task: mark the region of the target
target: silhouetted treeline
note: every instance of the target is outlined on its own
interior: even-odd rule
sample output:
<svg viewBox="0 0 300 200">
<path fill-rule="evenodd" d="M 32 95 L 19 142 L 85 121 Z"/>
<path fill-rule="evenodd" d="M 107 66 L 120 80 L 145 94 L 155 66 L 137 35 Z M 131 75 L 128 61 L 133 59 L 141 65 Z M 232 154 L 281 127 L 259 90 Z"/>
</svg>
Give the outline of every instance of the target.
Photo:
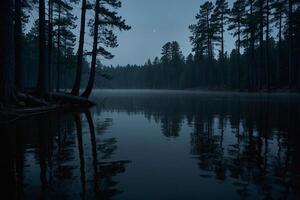
<svg viewBox="0 0 300 200">
<path fill-rule="evenodd" d="M 103 70 L 108 73 L 114 78 L 112 82 L 108 82 L 100 83 L 99 87 L 116 88 L 164 88 L 173 89 L 196 88 L 217 88 L 259 90 L 263 89 L 268 90 L 280 88 L 300 89 L 300 48 L 299 44 L 300 36 L 300 6 L 299 1 L 287 0 L 272 1 L 270 0 L 236 0 L 230 9 L 227 0 L 217 0 L 214 5 L 211 1 L 207 1 L 200 6 L 199 12 L 196 16 L 196 23 L 189 26 L 192 34 L 190 40 L 193 47 L 192 52 L 185 58 L 183 57 L 177 42 L 168 42 L 162 48 L 162 53 L 161 58 L 156 58 L 142 66 L 134 65 L 129 65 L 115 68 L 109 67 L 104 67 Z M 223 34 L 227 31 L 234 36 L 236 47 L 229 53 L 223 49 L 227 41 Z"/>
</svg>

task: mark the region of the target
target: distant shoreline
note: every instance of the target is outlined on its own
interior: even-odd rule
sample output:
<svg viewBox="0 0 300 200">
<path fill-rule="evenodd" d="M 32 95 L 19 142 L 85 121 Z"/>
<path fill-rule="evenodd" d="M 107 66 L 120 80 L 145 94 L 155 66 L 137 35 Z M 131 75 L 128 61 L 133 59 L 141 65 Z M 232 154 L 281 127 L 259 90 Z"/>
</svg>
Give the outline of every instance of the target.
<svg viewBox="0 0 300 200">
<path fill-rule="evenodd" d="M 227 90 L 207 89 L 195 89 L 197 88 L 191 89 L 126 89 L 122 88 L 118 89 L 100 88 L 98 88 L 93 91 L 95 92 L 117 92 L 117 91 L 121 93 L 125 92 L 140 93 L 160 93 L 165 92 L 171 94 L 181 93 L 185 93 L 190 94 L 188 93 L 195 94 L 223 94 L 244 95 L 274 95 L 278 96 L 285 95 L 293 95 L 300 96 L 300 92 L 298 92 L 294 90 L 273 90 L 269 92 L 265 91 L 258 91 L 250 92 L 246 90 L 239 91 L 237 90 Z"/>
</svg>

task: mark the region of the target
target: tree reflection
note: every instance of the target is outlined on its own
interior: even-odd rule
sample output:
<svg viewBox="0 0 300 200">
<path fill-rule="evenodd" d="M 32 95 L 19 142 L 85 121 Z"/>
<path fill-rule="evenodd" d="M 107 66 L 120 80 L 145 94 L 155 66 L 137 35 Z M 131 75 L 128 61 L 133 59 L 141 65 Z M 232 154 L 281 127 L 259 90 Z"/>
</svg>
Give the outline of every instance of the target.
<svg viewBox="0 0 300 200">
<path fill-rule="evenodd" d="M 299 157 L 295 156 L 299 150 L 299 140 L 300 108 L 298 100 L 287 100 L 280 97 L 272 98 L 268 96 L 242 95 L 185 95 L 171 94 L 165 95 L 161 93 L 148 94 L 132 94 L 117 97 L 110 96 L 105 107 L 105 111 L 124 112 L 130 114 L 142 114 L 148 119 L 161 124 L 163 135 L 167 137 L 178 137 L 183 124 L 186 122 L 192 129 L 190 142 L 191 154 L 198 164 L 201 178 L 212 178 L 222 182 L 230 183 L 235 187 L 238 194 L 243 198 L 251 196 L 251 191 L 256 190 L 266 199 L 278 198 L 283 199 L 299 196 L 298 188 L 300 177 Z"/>
<path fill-rule="evenodd" d="M 94 125 L 93 118 L 90 112 L 86 111 L 84 115 L 79 113 L 70 114 L 56 113 L 35 117 L 14 123 L 1 125 L 4 137 L 1 154 L 3 154 L 1 162 L 1 182 L 8 186 L 5 192 L 10 199 L 31 199 L 35 198 L 44 199 L 79 199 L 88 199 L 93 198 L 110 199 L 123 192 L 118 188 L 118 182 L 114 181 L 114 176 L 125 172 L 128 161 L 114 161 L 110 159 L 117 147 L 117 141 L 113 138 L 100 140 L 101 134 L 104 134 L 111 124 L 112 120 L 106 120 L 98 124 L 97 133 L 99 127 L 99 135 L 97 135 Z M 83 124 L 83 116 L 87 121 L 87 125 Z M 92 160 L 91 164 L 87 158 L 91 156 Z M 93 169 L 91 174 L 89 170 L 90 166 Z"/>
</svg>

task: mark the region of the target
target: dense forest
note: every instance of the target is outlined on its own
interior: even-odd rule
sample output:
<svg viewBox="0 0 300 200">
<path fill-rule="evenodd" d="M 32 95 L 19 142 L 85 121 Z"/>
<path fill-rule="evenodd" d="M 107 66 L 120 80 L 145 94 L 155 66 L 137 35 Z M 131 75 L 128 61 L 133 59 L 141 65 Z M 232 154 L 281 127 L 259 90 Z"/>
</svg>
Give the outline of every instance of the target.
<svg viewBox="0 0 300 200">
<path fill-rule="evenodd" d="M 113 58 L 113 55 L 106 48 L 113 48 L 118 46 L 117 37 L 114 30 L 129 30 L 131 27 L 127 25 L 125 21 L 117 12 L 122 5 L 120 0 L 96 0 L 92 1 L 82 0 L 7 0 L 0 3 L 0 85 L 0 104 L 3 109 L 21 108 L 20 112 L 33 112 L 59 108 L 67 106 L 89 106 L 94 103 L 88 100 L 94 86 L 96 76 L 102 75 L 105 78 L 110 78 L 100 73 L 96 72 L 97 59 L 101 57 L 107 59 Z M 90 48 L 85 48 L 86 40 L 86 32 L 90 34 L 92 44 Z M 77 20 L 78 14 L 76 15 L 74 9 L 81 4 L 81 17 Z M 74 34 L 78 21 L 80 25 L 78 34 Z M 66 88 L 73 89 L 70 91 L 65 91 Z M 88 12 L 95 16 L 87 15 Z M 29 107 L 34 109 L 24 110 Z M 27 33 L 24 29 L 30 29 Z M 92 49 L 89 52 L 85 49 Z M 86 28 L 90 28 L 89 32 Z M 79 39 L 77 43 L 77 35 Z M 90 64 L 87 60 L 91 60 Z"/>
<path fill-rule="evenodd" d="M 192 52 L 185 58 L 180 50 L 179 44 L 175 41 L 166 43 L 162 48 L 161 57 L 147 61 L 143 66 L 132 65 L 113 67 L 102 66 L 102 70 L 113 77 L 112 81 L 101 80 L 97 83 L 97 87 L 115 88 L 190 89 L 194 88 L 225 89 L 232 89 L 252 91 L 268 91 L 282 89 L 300 89 L 300 45 L 300 2 L 295 0 L 236 0 L 230 8 L 227 0 L 216 0 L 214 5 L 210 0 L 202 4 L 199 11 L 196 15 L 196 23 L 189 26 L 191 33 L 190 41 L 193 47 Z M 226 52 L 224 48 L 226 41 L 224 36 L 227 31 L 235 38 L 235 48 L 230 52 Z"/>
<path fill-rule="evenodd" d="M 161 56 L 148 61 L 142 66 L 135 65 L 119 66 L 101 66 L 101 59 L 110 59 L 114 57 L 106 48 L 114 48 L 118 46 L 115 30 L 127 30 L 131 28 L 117 12 L 121 5 L 121 0 L 47 0 L 8 0 L 1 2 L 0 67 L 0 100 L 2 108 L 8 105 L 18 106 L 47 105 L 59 102 L 79 104 L 86 101 L 90 95 L 95 84 L 99 88 L 193 89 L 197 88 L 220 89 L 235 89 L 253 91 L 284 89 L 295 90 L 300 88 L 300 63 L 299 58 L 300 20 L 300 2 L 296 0 L 235 0 L 231 8 L 226 0 L 207 1 L 203 3 L 195 17 L 196 23 L 189 26 L 191 34 L 190 41 L 193 47 L 191 53 L 185 57 L 181 52 L 179 43 L 175 41 L 167 42 L 162 48 Z M 230 52 L 225 51 L 226 33 L 232 34 L 235 40 L 235 48 Z M 75 13 L 74 8 L 81 6 L 81 15 Z M 86 42 L 89 33 L 91 43 Z M 78 25 L 78 34 L 73 33 Z"/>
</svg>

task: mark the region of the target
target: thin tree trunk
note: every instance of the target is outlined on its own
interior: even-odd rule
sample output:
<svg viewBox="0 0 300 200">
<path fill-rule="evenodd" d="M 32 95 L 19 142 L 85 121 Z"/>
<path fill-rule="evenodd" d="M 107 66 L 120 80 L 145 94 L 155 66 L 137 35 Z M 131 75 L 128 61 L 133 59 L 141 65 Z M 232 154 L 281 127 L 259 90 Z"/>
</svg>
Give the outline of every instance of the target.
<svg viewBox="0 0 300 200">
<path fill-rule="evenodd" d="M 222 19 L 220 20 L 222 20 L 221 24 L 222 22 L 221 29 L 221 64 L 222 64 L 221 68 L 223 69 L 222 73 L 220 77 L 221 81 L 222 86 L 223 85 L 225 84 L 224 71 L 224 15 L 223 17 L 224 9 L 222 12 Z"/>
<path fill-rule="evenodd" d="M 52 0 L 49 0 L 48 3 L 48 84 L 50 92 L 52 89 L 51 73 L 52 63 L 52 30 L 53 32 L 52 24 L 53 8 L 53 4 Z"/>
<path fill-rule="evenodd" d="M 278 62 L 277 77 L 279 81 L 279 83 L 281 86 L 283 82 L 281 77 L 282 77 L 281 63 L 282 49 L 282 13 L 280 10 L 279 16 L 280 14 L 279 19 L 279 29 L 278 38 L 279 36 L 278 41 L 278 53 L 279 51 L 277 58 L 278 58 Z"/>
<path fill-rule="evenodd" d="M 39 60 L 38 77 L 37 88 L 37 92 L 39 96 L 44 97 L 46 93 L 46 69 L 45 71 L 46 65 L 46 57 L 45 59 L 46 54 L 45 33 L 45 0 L 39 0 Z"/>
<path fill-rule="evenodd" d="M 57 44 L 57 73 L 56 88 L 56 92 L 59 92 L 60 90 L 60 72 L 61 74 L 60 65 L 60 39 L 61 35 L 60 31 L 61 27 L 60 25 L 61 21 L 61 5 L 59 2 L 58 9 L 58 27 Z"/>
<path fill-rule="evenodd" d="M 87 98 L 89 97 L 92 91 L 94 85 L 95 79 L 96 64 L 97 56 L 98 39 L 99 25 L 99 17 L 98 10 L 100 2 L 100 0 L 96 0 L 95 9 L 94 29 L 93 42 L 92 59 L 90 73 L 89 80 L 87 86 L 85 90 L 81 96 Z"/>
<path fill-rule="evenodd" d="M 222 22 L 221 29 L 221 57 L 223 63 L 224 57 L 224 18 L 222 13 L 222 20 L 221 24 Z M 223 10 L 222 12 L 224 12 Z"/>
<path fill-rule="evenodd" d="M 267 12 L 266 19 L 266 74 L 267 90 L 270 91 L 270 87 L 271 79 L 270 73 L 269 58 L 269 11 L 270 13 L 269 8 L 269 0 L 266 0 L 266 14 Z"/>
<path fill-rule="evenodd" d="M 250 27 L 251 25 L 250 38 L 250 55 L 249 72 L 249 87 L 250 91 L 253 91 L 254 87 L 255 79 L 255 73 L 253 72 L 254 70 L 252 68 L 256 69 L 254 59 L 254 44 L 255 40 L 254 35 L 255 34 L 254 31 L 253 22 L 251 22 Z M 251 0 L 250 9 L 250 13 L 251 19 L 253 16 L 253 3 Z"/>
<path fill-rule="evenodd" d="M 264 65 L 263 45 L 264 27 L 264 10 L 263 6 L 264 0 L 259 0 L 259 11 L 260 25 L 259 38 L 259 46 L 260 58 L 259 68 L 256 73 L 257 73 L 257 83 L 256 83 L 258 88 L 261 89 L 262 89 L 262 83 L 266 83 L 266 75 Z"/>
<path fill-rule="evenodd" d="M 241 25 L 239 20 L 238 25 L 238 39 L 237 43 L 238 47 L 238 70 L 237 68 L 238 72 L 238 86 L 240 90 L 241 88 L 241 71 L 240 67 L 241 69 L 240 63 L 241 65 L 240 58 L 240 52 L 241 40 L 241 36 L 240 29 L 241 31 L 240 25 Z"/>
<path fill-rule="evenodd" d="M 11 104 L 11 100 L 13 95 L 14 84 L 13 69 L 14 65 L 13 54 L 14 49 L 13 46 L 13 9 L 13 0 L 6 0 L 4 1 L 0 1 L 0 77 L 0 101 L 3 105 L 7 105 Z"/>
<path fill-rule="evenodd" d="M 207 41 L 208 55 L 209 60 L 210 58 L 210 47 L 211 49 L 210 44 L 210 32 L 209 28 L 210 30 L 209 23 L 209 16 L 207 13 L 206 17 L 206 21 L 207 31 Z"/>
<path fill-rule="evenodd" d="M 292 0 L 288 0 L 288 39 L 289 53 L 288 55 L 289 59 L 288 70 L 288 82 L 289 88 L 292 88 L 292 11 L 293 7 Z"/>
<path fill-rule="evenodd" d="M 80 33 L 79 41 L 79 45 L 77 57 L 76 75 L 71 93 L 71 94 L 79 96 L 79 93 L 81 82 L 81 80 L 83 60 L 84 41 L 85 31 L 86 10 L 86 0 L 82 0 L 81 20 Z"/>
<path fill-rule="evenodd" d="M 15 85 L 17 89 L 22 90 L 22 77 L 21 58 L 21 49 L 22 35 L 22 31 L 21 12 L 21 0 L 15 0 L 15 15 L 14 32 L 14 36 L 15 54 Z"/>
<path fill-rule="evenodd" d="M 45 47 L 46 47 L 45 42 L 45 0 L 39 0 L 39 63 L 38 74 L 37 91 L 38 95 L 43 97 L 46 93 L 46 65 L 45 54 L 46 56 Z"/>
</svg>

